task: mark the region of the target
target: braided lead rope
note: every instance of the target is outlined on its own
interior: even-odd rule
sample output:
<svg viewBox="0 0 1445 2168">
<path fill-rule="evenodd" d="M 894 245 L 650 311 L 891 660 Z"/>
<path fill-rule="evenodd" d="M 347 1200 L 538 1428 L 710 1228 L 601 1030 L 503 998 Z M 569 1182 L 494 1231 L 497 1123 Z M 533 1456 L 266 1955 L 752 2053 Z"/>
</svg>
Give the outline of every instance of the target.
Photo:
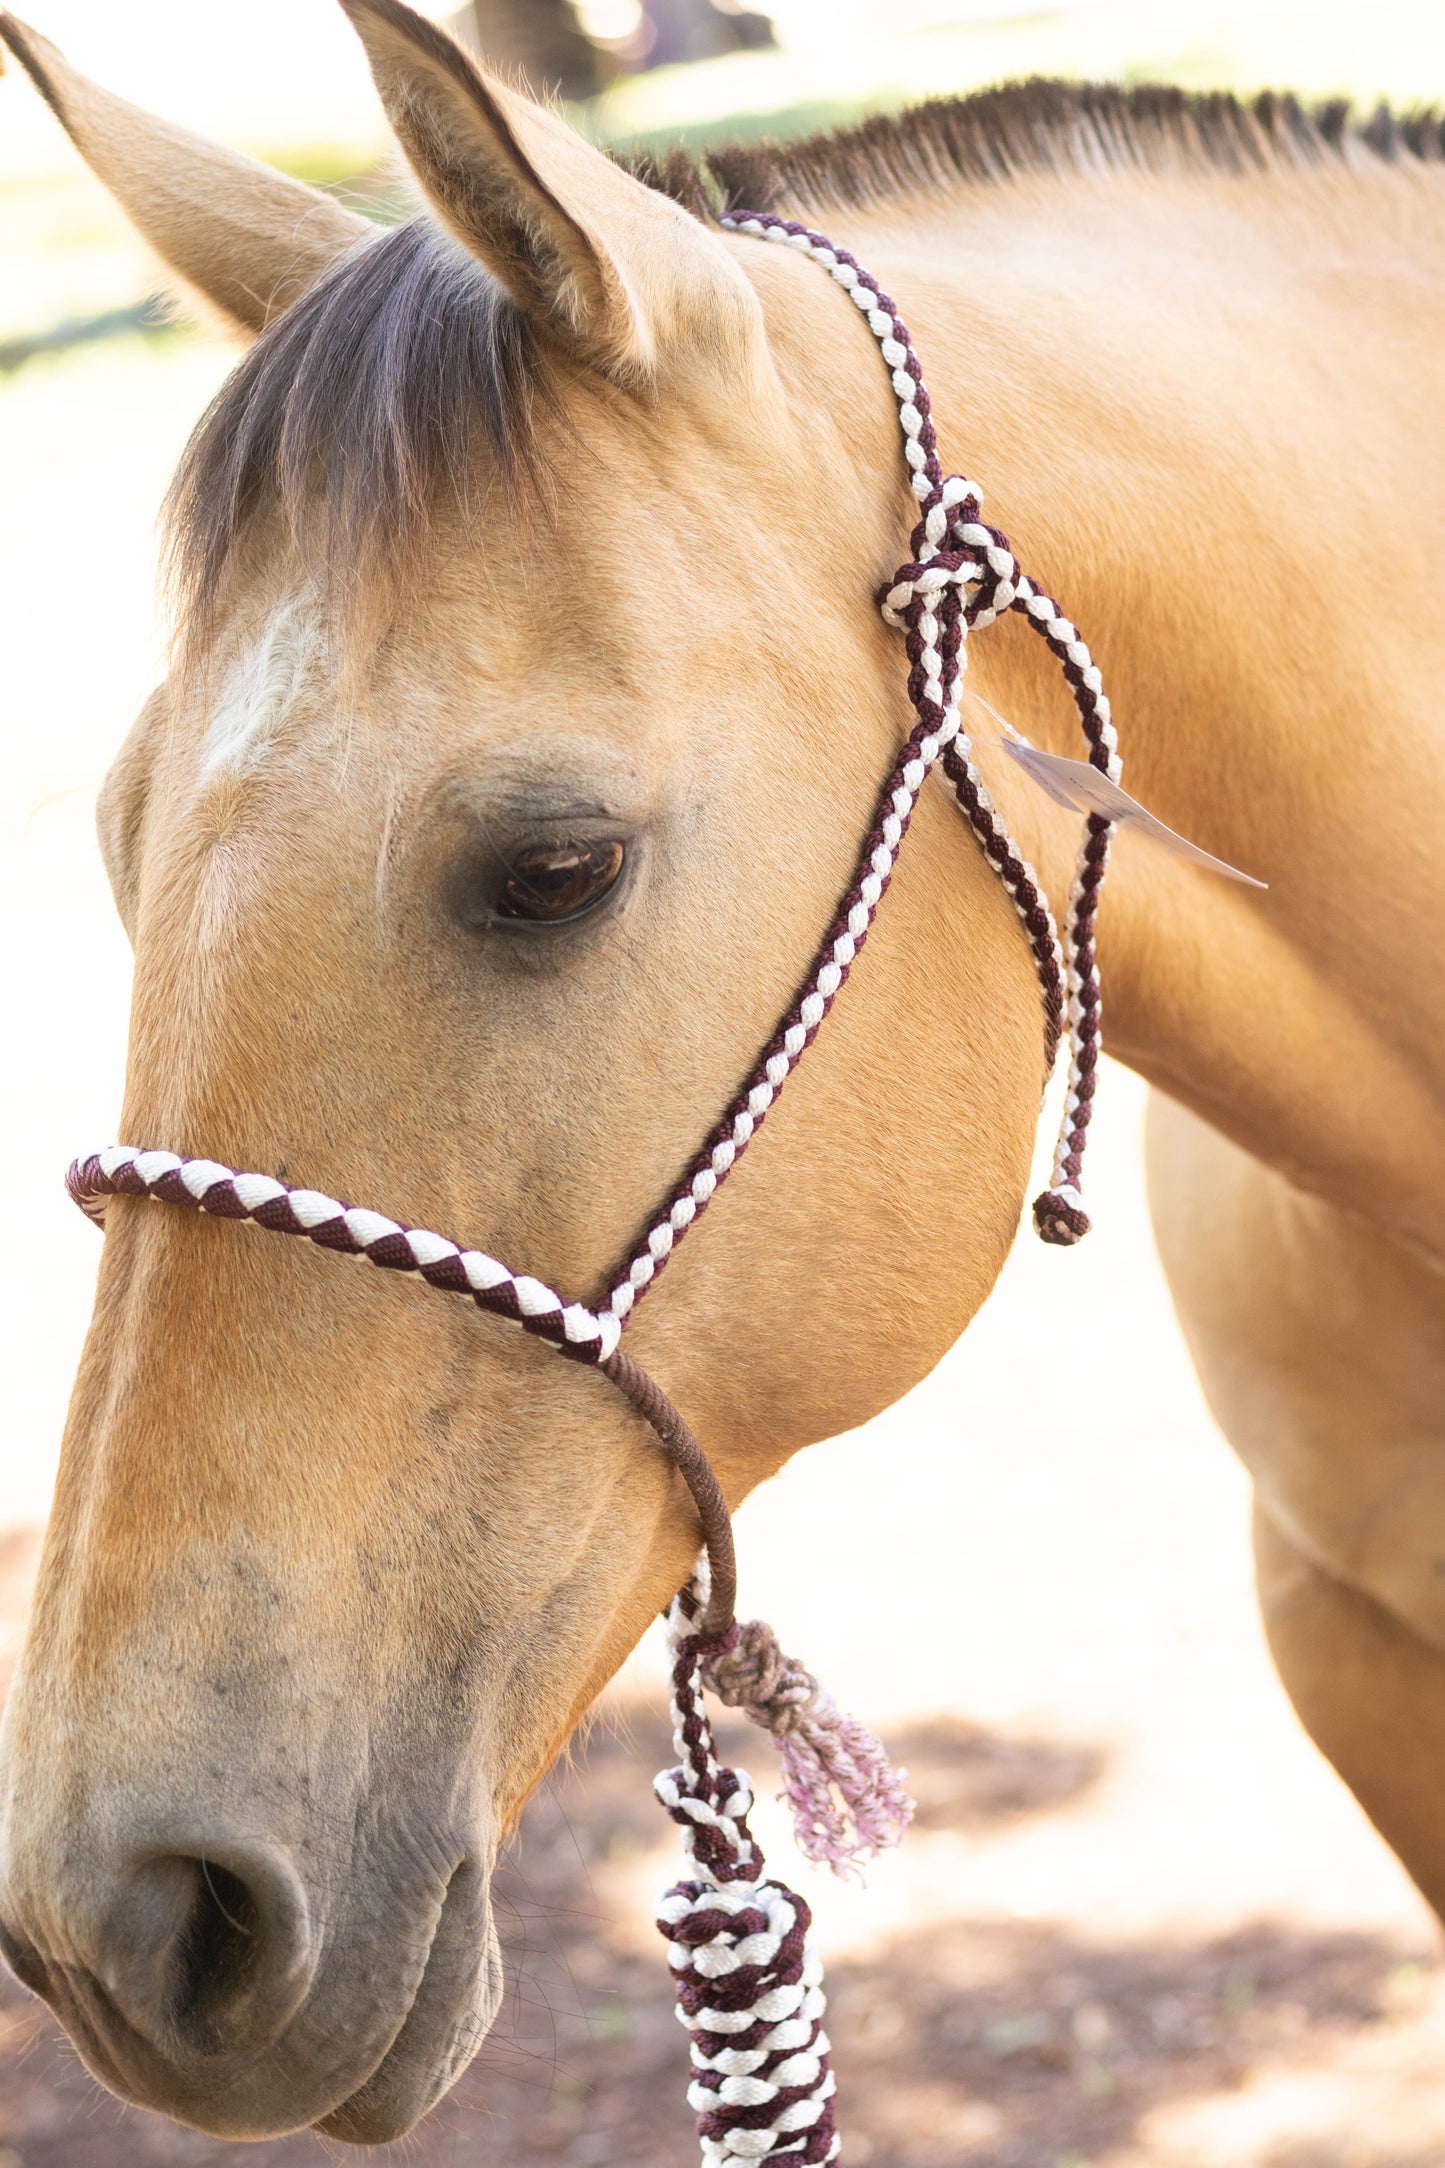
<svg viewBox="0 0 1445 2168">
<path fill-rule="evenodd" d="M 680 1829 L 692 1871 L 664 1894 L 656 1915 L 677 1985 L 676 2016 L 688 2031 L 693 2079 L 687 2095 L 696 2115 L 703 2168 L 732 2168 L 763 2160 L 808 2164 L 832 2162 L 840 2153 L 820 1961 L 810 1945 L 811 1910 L 800 1896 L 767 1876 L 763 1855 L 747 1824 L 753 1794 L 746 1774 L 719 1764 L 702 1697 L 703 1660 L 716 1651 L 696 1622 L 707 1599 L 705 1570 L 694 1583 L 679 1594 L 668 1615 L 674 1741 L 679 1764 L 656 1779 L 657 1796 Z"/>
<path fill-rule="evenodd" d="M 1052 1070 L 1060 1034 L 1066 1025 L 1072 1054 L 1065 1106 L 1049 1187 L 1033 1203 L 1034 1224 L 1044 1241 L 1071 1246 L 1089 1227 L 1079 1187 L 1100 1049 L 1101 997 L 1093 933 L 1113 828 L 1103 816 L 1089 815 L 1070 898 L 1062 960 L 1055 921 L 1033 867 L 1020 855 L 975 765 L 958 709 L 968 629 L 982 629 L 1010 608 L 1020 611 L 1053 651 L 1070 686 L 1093 764 L 1117 781 L 1121 771 L 1109 704 L 1088 648 L 1058 605 L 1023 574 L 1004 534 L 980 521 L 982 492 L 976 483 L 943 472 L 920 362 L 895 304 L 853 257 L 810 228 L 772 214 L 739 210 L 723 215 L 725 228 L 797 250 L 826 269 L 862 312 L 889 369 L 920 518 L 910 538 L 913 557 L 878 596 L 884 620 L 906 632 L 908 691 L 918 719 L 885 785 L 853 878 L 797 996 L 749 1077 L 711 1132 L 613 1290 L 608 1308 L 625 1320 L 749 1145 L 793 1069 L 815 1037 L 864 945 L 929 768 L 940 758 L 963 811 L 1025 928 L 1040 981 L 1045 1023 L 1045 1082 Z"/>
</svg>

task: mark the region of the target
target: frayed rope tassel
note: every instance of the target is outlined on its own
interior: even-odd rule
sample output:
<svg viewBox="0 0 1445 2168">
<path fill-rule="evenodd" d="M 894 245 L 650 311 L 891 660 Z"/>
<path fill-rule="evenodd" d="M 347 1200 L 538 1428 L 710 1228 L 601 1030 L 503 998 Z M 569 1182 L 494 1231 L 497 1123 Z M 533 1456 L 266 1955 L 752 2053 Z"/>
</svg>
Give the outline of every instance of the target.
<svg viewBox="0 0 1445 2168">
<path fill-rule="evenodd" d="M 772 1878 L 746 1820 L 754 1798 L 747 1776 L 718 1763 L 702 1696 L 703 1681 L 777 1737 L 783 1754 L 785 1788 L 805 1855 L 844 1874 L 901 1836 L 913 1809 L 878 1740 L 842 1712 L 801 1667 L 783 1656 L 770 1629 L 760 1622 L 731 1626 L 722 1640 L 707 1642 L 692 1629 L 706 1608 L 705 1567 L 668 1612 L 674 1734 L 680 1764 L 656 1779 L 657 1796 L 680 1827 L 694 1873 L 665 1893 L 657 1916 L 678 1986 L 677 2016 L 689 2033 L 693 2079 L 687 2098 L 697 2114 L 703 2168 L 771 2160 L 802 2164 L 829 2163 L 840 2154 L 820 1960 L 810 1946 L 811 1911 L 803 1899 Z"/>
<path fill-rule="evenodd" d="M 785 1796 L 792 1811 L 798 1847 L 813 1864 L 827 1864 L 838 1874 L 856 1873 L 867 1859 L 900 1842 L 914 1809 L 879 1740 L 857 1720 L 845 1714 L 811 1674 L 783 1654 L 770 1626 L 756 1620 L 735 1625 L 723 1641 L 702 1652 L 700 1679 L 724 1704 L 737 1708 L 774 1738 L 781 1752 Z"/>
</svg>

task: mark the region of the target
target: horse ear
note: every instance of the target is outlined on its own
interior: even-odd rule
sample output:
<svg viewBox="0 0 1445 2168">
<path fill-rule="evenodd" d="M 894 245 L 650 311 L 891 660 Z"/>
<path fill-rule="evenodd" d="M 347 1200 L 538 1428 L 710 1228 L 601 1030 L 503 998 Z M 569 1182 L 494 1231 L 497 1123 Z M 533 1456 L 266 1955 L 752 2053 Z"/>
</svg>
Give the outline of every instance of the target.
<svg viewBox="0 0 1445 2168">
<path fill-rule="evenodd" d="M 308 289 L 339 255 L 373 230 L 368 221 L 311 188 L 241 154 L 209 143 L 107 92 L 77 72 L 54 46 L 11 14 L 0 12 L 0 38 L 24 67 L 89 165 L 170 269 L 245 332 L 258 332 Z"/>
<path fill-rule="evenodd" d="M 706 352 L 725 360 L 746 350 L 759 318 L 752 291 L 716 236 L 679 205 L 636 180 L 552 113 L 482 70 L 451 37 L 398 0 L 340 0 L 364 45 L 386 113 L 432 205 L 462 244 L 482 261 L 532 319 L 543 324 L 589 364 L 622 381 L 646 381 L 667 358 Z"/>
</svg>

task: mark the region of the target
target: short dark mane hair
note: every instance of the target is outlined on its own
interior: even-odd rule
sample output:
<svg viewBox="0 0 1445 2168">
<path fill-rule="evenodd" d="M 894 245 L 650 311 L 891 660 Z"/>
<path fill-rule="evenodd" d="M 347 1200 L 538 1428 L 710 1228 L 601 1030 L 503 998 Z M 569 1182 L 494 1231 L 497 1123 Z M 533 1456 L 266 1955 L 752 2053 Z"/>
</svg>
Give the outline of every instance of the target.
<svg viewBox="0 0 1445 2168">
<path fill-rule="evenodd" d="M 864 210 L 909 194 L 999 182 L 1025 175 L 1192 168 L 1241 174 L 1283 167 L 1339 163 L 1353 143 L 1380 160 L 1445 160 L 1445 118 L 1432 110 L 1401 118 L 1382 105 L 1363 127 L 1352 127 L 1350 101 L 1336 98 L 1306 109 L 1294 95 L 1265 92 L 1246 102 L 1229 93 L 1193 93 L 1168 84 L 1124 86 L 1036 78 L 964 96 L 932 100 L 897 114 L 875 115 L 843 130 L 824 130 L 788 143 L 762 141 L 709 150 L 698 163 L 681 154 L 635 162 L 634 171 L 700 213 L 713 207 L 800 212 L 835 207 Z"/>
<path fill-rule="evenodd" d="M 236 563 L 248 536 L 280 520 L 318 583 L 343 604 L 369 584 L 370 574 L 414 568 L 440 506 L 471 512 L 479 448 L 489 451 L 493 473 L 515 482 L 541 472 L 534 417 L 550 400 L 543 348 L 506 292 L 423 214 L 350 252 L 257 341 L 217 395 L 191 439 L 168 498 L 168 559 L 183 628 L 201 644 L 233 589 Z M 1354 144 L 1375 160 L 1445 159 L 1445 122 L 1434 111 L 1400 119 L 1383 107 L 1357 131 L 1343 99 L 1307 111 L 1294 97 L 1267 93 L 1246 104 L 1230 95 L 1036 80 L 922 106 L 787 143 L 763 142 L 626 160 L 637 177 L 708 221 L 732 207 L 800 212 L 867 208 L 912 194 L 995 183 L 1026 174 L 1193 167 L 1236 173 L 1341 162 Z"/>
</svg>

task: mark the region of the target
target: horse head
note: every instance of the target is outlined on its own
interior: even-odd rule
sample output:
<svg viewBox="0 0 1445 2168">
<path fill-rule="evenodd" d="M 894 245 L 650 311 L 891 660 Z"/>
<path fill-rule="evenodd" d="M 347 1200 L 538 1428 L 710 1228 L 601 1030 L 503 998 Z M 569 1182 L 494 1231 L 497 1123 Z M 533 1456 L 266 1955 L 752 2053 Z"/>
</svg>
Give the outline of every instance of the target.
<svg viewBox="0 0 1445 2168">
<path fill-rule="evenodd" d="M 169 267 L 251 343 L 188 448 L 170 506 L 179 623 L 173 670 L 141 714 L 102 793 L 101 843 L 137 966 L 122 1135 L 315 1187 L 492 1251 L 575 1298 L 595 1303 L 769 1038 L 827 928 L 909 721 L 901 644 L 873 605 L 911 524 L 893 404 L 867 329 L 817 274 L 626 171 L 394 0 L 344 0 L 421 193 L 414 217 L 384 231 L 292 180 L 202 143 L 97 90 L 12 17 L 0 33 Z M 126 1197 L 114 1199 L 29 1637 L 5 1723 L 0 1808 L 0 1945 L 106 2084 L 132 2099 L 234 2139 L 303 2127 L 372 2142 L 408 2129 L 475 2051 L 500 1995 L 487 1881 L 497 1845 L 577 1719 L 687 1573 L 698 1539 L 690 1498 L 650 1432 L 598 1372 L 399 1277 Z M 799 1448 L 867 1418 L 926 1373 L 979 1307 L 1015 1235 L 1041 1082 L 1037 984 L 1007 901 L 943 795 L 920 801 L 911 848 L 844 1004 L 733 1181 L 629 1326 L 629 1343 L 694 1424 L 733 1505 Z"/>
</svg>

